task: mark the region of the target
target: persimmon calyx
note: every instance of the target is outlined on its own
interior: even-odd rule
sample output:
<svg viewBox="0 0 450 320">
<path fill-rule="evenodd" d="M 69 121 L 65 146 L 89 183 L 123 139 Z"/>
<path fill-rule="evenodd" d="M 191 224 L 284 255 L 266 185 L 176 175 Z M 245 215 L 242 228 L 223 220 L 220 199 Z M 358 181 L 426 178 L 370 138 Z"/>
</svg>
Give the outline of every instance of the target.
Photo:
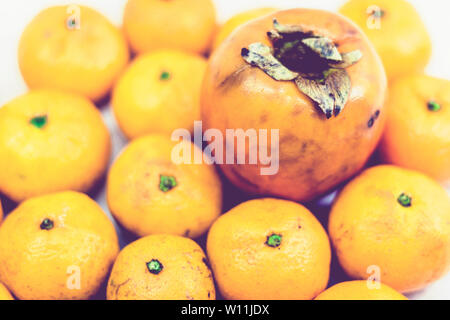
<svg viewBox="0 0 450 320">
<path fill-rule="evenodd" d="M 344 108 L 351 90 L 351 81 L 346 69 L 359 61 L 362 57 L 361 51 L 357 50 L 345 53 L 340 53 L 333 41 L 312 31 L 305 31 L 301 26 L 291 25 L 282 25 L 274 18 L 274 29 L 267 33 L 273 47 L 268 46 L 262 43 L 254 43 L 242 49 L 241 55 L 246 62 L 261 69 L 268 75 L 278 81 L 295 81 L 298 89 L 316 103 L 328 119 L 339 114 Z"/>
<path fill-rule="evenodd" d="M 271 48 L 261 43 L 254 43 L 249 45 L 249 49 L 243 48 L 241 53 L 245 60 L 252 65 L 258 66 L 260 68 L 273 78 L 277 80 L 284 81 L 294 80 L 300 75 L 297 73 L 292 71 L 287 68 L 279 61 L 274 57 Z"/>
</svg>

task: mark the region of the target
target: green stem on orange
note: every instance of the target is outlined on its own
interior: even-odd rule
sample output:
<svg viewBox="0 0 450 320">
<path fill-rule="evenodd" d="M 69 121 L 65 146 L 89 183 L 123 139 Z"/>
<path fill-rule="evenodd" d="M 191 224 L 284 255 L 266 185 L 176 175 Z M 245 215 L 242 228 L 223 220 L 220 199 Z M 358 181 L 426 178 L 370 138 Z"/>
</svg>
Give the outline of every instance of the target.
<svg viewBox="0 0 450 320">
<path fill-rule="evenodd" d="M 160 175 L 160 180 L 159 189 L 163 192 L 167 192 L 171 190 L 176 187 L 178 183 L 177 182 L 175 177 L 173 176 Z"/>
<path fill-rule="evenodd" d="M 265 243 L 267 246 L 275 248 L 276 247 L 280 246 L 282 241 L 282 235 L 278 234 L 271 234 L 271 235 L 267 237 L 267 239 Z"/>
<path fill-rule="evenodd" d="M 412 199 L 411 197 L 404 193 L 403 193 L 398 197 L 397 201 L 404 207 L 410 207 L 412 204 Z"/>
<path fill-rule="evenodd" d="M 161 262 L 156 259 L 152 259 L 151 261 L 146 263 L 147 267 L 147 268 L 149 271 L 151 273 L 156 275 L 160 273 L 163 269 L 164 268 Z"/>
<path fill-rule="evenodd" d="M 428 109 L 431 111 L 435 112 L 440 111 L 442 107 L 441 106 L 441 105 L 434 101 L 430 100 L 427 104 Z"/>
<path fill-rule="evenodd" d="M 166 81 L 170 79 L 171 76 L 169 72 L 165 71 L 163 71 L 160 76 L 160 80 L 162 81 Z"/>
<path fill-rule="evenodd" d="M 46 125 L 48 120 L 47 115 L 39 115 L 41 116 L 36 116 L 31 119 L 30 122 L 31 124 L 37 128 L 41 129 L 42 128 Z"/>
</svg>

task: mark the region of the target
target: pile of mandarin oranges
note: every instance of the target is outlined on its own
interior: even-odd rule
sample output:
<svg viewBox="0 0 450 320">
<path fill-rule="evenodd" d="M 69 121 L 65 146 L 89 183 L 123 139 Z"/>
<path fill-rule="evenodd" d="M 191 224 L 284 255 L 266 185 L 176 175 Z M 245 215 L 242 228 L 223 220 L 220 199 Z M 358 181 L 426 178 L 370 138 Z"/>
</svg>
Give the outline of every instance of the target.
<svg viewBox="0 0 450 320">
<path fill-rule="evenodd" d="M 110 300 L 319 299 L 406 299 L 405 295 L 422 289 L 445 275 L 450 267 L 450 198 L 444 186 L 450 182 L 450 82 L 423 73 L 431 56 L 431 40 L 416 10 L 405 0 L 349 0 L 337 13 L 311 9 L 261 8 L 241 13 L 218 26 L 213 0 L 128 0 L 123 15 L 123 25 L 119 28 L 94 9 L 79 5 L 49 7 L 37 14 L 24 30 L 18 45 L 18 64 L 29 91 L 0 107 L 0 193 L 12 209 L 5 215 L 0 208 L 0 299 L 84 299 L 104 297 Z M 225 135 L 226 129 L 279 129 L 279 171 L 273 175 L 261 175 L 261 164 L 215 164 L 173 161 L 174 149 L 189 150 L 191 155 L 207 152 L 189 140 L 173 141 L 171 134 L 179 128 L 192 133 L 196 121 Z M 111 136 L 100 110 L 111 107 L 120 132 L 130 141 L 115 160 L 111 155 Z M 117 225 L 90 196 L 92 190 L 105 184 L 108 209 Z M 325 62 L 322 82 L 306 75 L 307 60 Z M 314 212 L 320 198 L 337 190 L 329 214 Z M 330 286 L 330 269 L 337 267 L 345 272 L 347 280 Z M 328 114 L 319 109 L 331 101 L 345 107 Z M 118 233 L 128 233 L 133 240 L 120 249 Z M 241 149 L 248 158 L 253 145 Z"/>
</svg>

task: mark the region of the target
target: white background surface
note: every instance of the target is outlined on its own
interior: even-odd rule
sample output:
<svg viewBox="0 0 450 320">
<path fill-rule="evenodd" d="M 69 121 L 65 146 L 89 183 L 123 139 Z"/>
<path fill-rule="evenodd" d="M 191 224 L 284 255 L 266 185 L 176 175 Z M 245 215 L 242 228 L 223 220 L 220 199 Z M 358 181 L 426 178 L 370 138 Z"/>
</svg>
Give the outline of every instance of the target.
<svg viewBox="0 0 450 320">
<path fill-rule="evenodd" d="M 0 0 L 0 106 L 17 96 L 26 92 L 27 88 L 20 74 L 17 61 L 17 47 L 20 36 L 27 23 L 41 10 L 50 5 L 73 4 L 73 1 L 57 0 Z M 427 73 L 439 77 L 450 79 L 450 40 L 448 34 L 450 30 L 450 20 L 448 15 L 450 11 L 450 0 L 410 0 L 418 10 L 427 26 L 433 42 L 433 53 L 432 60 L 427 69 Z M 304 7 L 326 9 L 334 12 L 346 0 L 215 0 L 219 21 L 222 22 L 234 14 L 251 8 L 267 6 L 281 8 Z M 121 24 L 123 10 L 126 0 L 78 0 L 75 4 L 85 4 L 100 11 L 117 25 Z M 450 299 L 450 274 L 445 277 L 424 290 L 408 296 L 411 298 L 418 299 Z M 118 131 L 108 106 L 101 109 L 112 132 L 114 148 L 113 152 L 115 157 L 125 144 L 125 140 Z M 103 190 L 101 191 L 97 199 L 106 210 Z"/>
</svg>

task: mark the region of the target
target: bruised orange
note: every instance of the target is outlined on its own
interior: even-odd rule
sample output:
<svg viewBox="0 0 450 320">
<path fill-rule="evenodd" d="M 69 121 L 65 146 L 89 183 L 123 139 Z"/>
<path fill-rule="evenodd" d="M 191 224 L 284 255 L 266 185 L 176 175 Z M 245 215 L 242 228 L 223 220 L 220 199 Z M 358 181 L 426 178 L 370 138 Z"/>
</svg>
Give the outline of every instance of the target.
<svg viewBox="0 0 450 320">
<path fill-rule="evenodd" d="M 340 13 L 357 23 L 368 37 L 375 47 L 383 62 L 388 77 L 392 79 L 402 75 L 412 74 L 423 71 L 427 64 L 431 56 L 431 40 L 424 24 L 416 9 L 407 0 L 350 0 L 340 9 Z"/>
<path fill-rule="evenodd" d="M 216 17 L 215 8 L 212 0 L 128 0 L 125 9 L 123 20 L 123 24 L 124 30 L 133 51 L 140 54 L 159 49 L 177 49 L 188 52 L 200 54 L 206 53 L 209 50 L 216 26 Z"/>
<path fill-rule="evenodd" d="M 317 296 L 315 300 L 408 300 L 405 296 L 386 285 L 381 283 L 374 283 L 368 284 L 368 281 L 364 281 L 348 281 L 339 283 L 329 288 Z"/>
<path fill-rule="evenodd" d="M 410 169 L 421 171 L 442 182 L 450 183 L 450 81 L 423 75 L 414 75 L 401 78 L 390 85 L 389 98 L 387 104 L 387 122 L 380 147 L 382 157 L 386 162 Z"/>
<path fill-rule="evenodd" d="M 107 295 L 107 300 L 215 300 L 214 284 L 205 255 L 199 245 L 189 239 L 171 235 L 152 235 L 140 239 L 126 246 L 120 253 L 114 265 L 108 282 Z"/>
<path fill-rule="evenodd" d="M 64 90 L 79 94 L 96 101 L 106 96 L 116 79 L 125 67 L 129 58 L 127 43 L 121 31 L 98 12 L 88 7 L 76 5 L 56 6 L 45 9 L 34 18 L 26 28 L 21 37 L 18 52 L 19 66 L 25 81 L 31 89 L 48 88 Z"/>
<path fill-rule="evenodd" d="M 271 8 L 259 8 L 255 9 L 252 9 L 235 15 L 223 24 L 220 28 L 218 32 L 215 37 L 213 45 L 213 49 L 216 49 L 232 32 L 240 26 L 252 20 L 277 11 L 277 9 Z"/>
<path fill-rule="evenodd" d="M 345 187 L 333 205 L 329 218 L 329 233 L 340 263 L 345 271 L 354 279 L 366 279 L 370 276 L 374 276 L 380 281 L 401 292 L 409 292 L 421 289 L 445 275 L 450 269 L 450 199 L 445 189 L 432 179 L 418 172 L 393 166 L 383 165 L 368 169 Z"/>
<path fill-rule="evenodd" d="M 246 143 L 245 158 L 249 158 L 250 150 L 274 150 L 279 152 L 279 172 L 274 175 L 261 175 L 261 169 L 266 166 L 259 158 L 257 164 L 221 165 L 223 172 L 237 186 L 252 193 L 273 195 L 295 200 L 304 201 L 314 198 L 347 179 L 361 169 L 375 148 L 382 133 L 385 120 L 384 103 L 386 87 L 386 78 L 381 61 L 370 43 L 358 27 L 345 18 L 330 12 L 307 9 L 295 9 L 278 12 L 250 22 L 236 30 L 213 54 L 210 60 L 203 86 L 202 101 L 204 129 L 217 128 L 225 137 L 227 129 L 259 130 L 266 129 L 270 131 L 279 130 L 279 141 L 261 141 Z M 351 80 L 349 99 L 341 113 L 328 119 L 311 99 L 300 91 L 293 81 L 276 81 L 262 70 L 247 63 L 242 56 L 249 44 L 260 43 L 270 46 L 267 32 L 273 28 L 274 18 L 281 24 L 299 26 L 305 30 L 314 31 L 334 42 L 344 52 L 359 50 L 363 57 L 357 63 L 346 70 Z M 234 157 L 242 156 L 235 150 Z"/>
<path fill-rule="evenodd" d="M 223 215 L 214 223 L 209 232 L 207 242 L 207 252 L 215 278 L 221 293 L 227 299 L 262 300 L 283 299 L 311 299 L 325 289 L 329 278 L 331 254 L 329 241 L 325 231 L 317 219 L 303 206 L 293 202 L 268 198 L 244 202 Z"/>
</svg>

